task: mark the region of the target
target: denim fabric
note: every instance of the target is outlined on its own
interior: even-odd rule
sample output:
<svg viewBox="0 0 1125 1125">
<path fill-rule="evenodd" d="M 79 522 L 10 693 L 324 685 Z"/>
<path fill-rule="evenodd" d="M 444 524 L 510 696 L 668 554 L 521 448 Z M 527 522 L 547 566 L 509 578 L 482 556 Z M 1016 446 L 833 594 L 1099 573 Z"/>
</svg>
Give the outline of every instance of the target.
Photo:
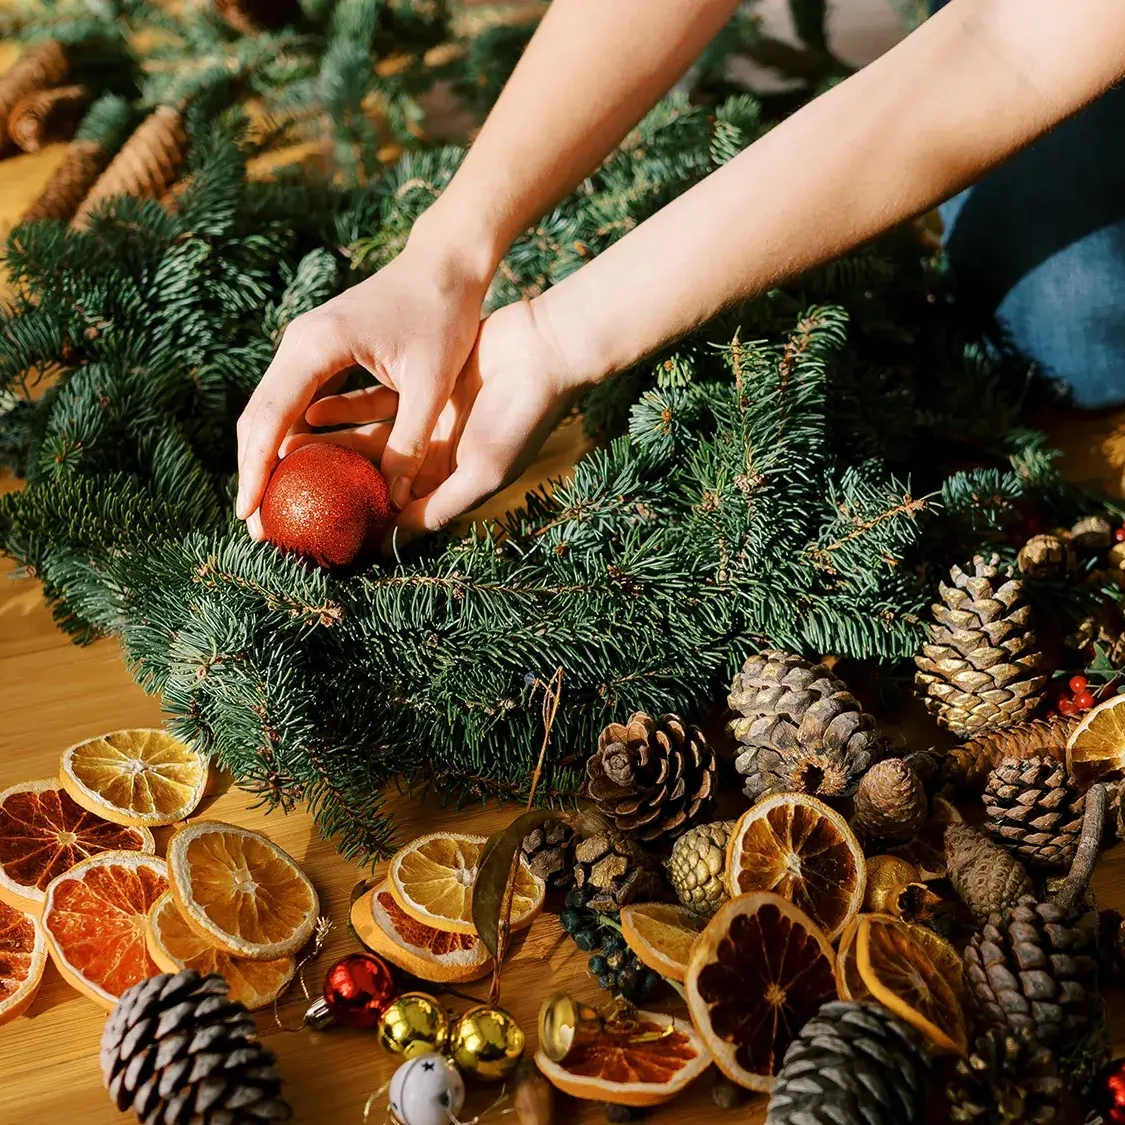
<svg viewBox="0 0 1125 1125">
<path fill-rule="evenodd" d="M 1119 86 L 941 207 L 948 256 L 962 293 L 978 308 L 995 313 L 1013 340 L 1048 375 L 1068 383 L 1075 404 L 1093 409 L 1125 402 L 1125 86 Z"/>
</svg>

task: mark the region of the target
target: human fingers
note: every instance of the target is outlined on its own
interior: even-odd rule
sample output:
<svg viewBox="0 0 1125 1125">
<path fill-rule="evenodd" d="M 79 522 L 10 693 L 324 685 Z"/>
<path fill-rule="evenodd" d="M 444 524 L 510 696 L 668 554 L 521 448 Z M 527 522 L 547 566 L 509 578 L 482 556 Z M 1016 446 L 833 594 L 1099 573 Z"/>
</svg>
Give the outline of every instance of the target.
<svg viewBox="0 0 1125 1125">
<path fill-rule="evenodd" d="M 312 426 L 358 425 L 390 419 L 395 416 L 398 405 L 398 393 L 389 388 L 381 385 L 358 389 L 343 394 L 326 396 L 311 403 L 305 413 L 305 420 Z"/>
<path fill-rule="evenodd" d="M 380 468 L 389 483 L 391 500 L 396 509 L 405 509 L 409 504 L 414 480 L 426 457 L 431 437 L 438 420 L 448 401 L 448 394 L 441 394 L 434 383 L 427 380 L 425 384 L 410 382 L 400 386 L 397 411 L 380 463 Z"/>
<path fill-rule="evenodd" d="M 302 433 L 292 434 L 284 439 L 280 451 L 282 457 L 287 456 L 297 449 L 305 445 L 317 443 L 334 444 L 355 450 L 376 463 L 382 455 L 391 431 L 391 423 L 384 422 L 326 433 Z"/>
<path fill-rule="evenodd" d="M 408 504 L 398 516 L 390 532 L 384 539 L 384 550 L 390 552 L 425 534 L 441 529 L 458 516 L 471 509 L 505 484 L 504 473 L 500 470 L 482 464 L 473 466 L 460 466 L 430 494 Z"/>
</svg>

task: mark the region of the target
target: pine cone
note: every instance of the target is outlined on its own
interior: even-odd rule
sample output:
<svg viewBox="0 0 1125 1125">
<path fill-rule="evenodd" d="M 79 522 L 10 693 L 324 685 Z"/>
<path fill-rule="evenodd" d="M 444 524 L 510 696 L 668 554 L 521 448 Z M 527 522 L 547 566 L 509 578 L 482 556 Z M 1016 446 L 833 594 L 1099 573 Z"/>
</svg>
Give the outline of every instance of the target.
<svg viewBox="0 0 1125 1125">
<path fill-rule="evenodd" d="M 1017 565 L 1020 572 L 1030 578 L 1038 580 L 1055 580 L 1063 578 L 1076 564 L 1076 558 L 1068 540 L 1054 534 L 1040 534 L 1029 539 L 1021 549 L 1017 557 Z"/>
<path fill-rule="evenodd" d="M 668 864 L 670 882 L 682 904 L 701 914 L 712 915 L 729 897 L 725 876 L 727 843 L 735 821 L 726 821 L 700 825 L 686 832 L 674 845 Z"/>
<path fill-rule="evenodd" d="M 607 825 L 577 842 L 574 849 L 574 877 L 577 888 L 591 887 L 595 894 L 586 902 L 590 910 L 611 913 L 630 903 L 659 897 L 664 886 L 656 860 L 634 839 Z"/>
<path fill-rule="evenodd" d="M 994 914 L 1002 914 L 1032 889 L 1031 879 L 1019 861 L 1004 848 L 993 842 L 976 829 L 962 823 L 953 823 L 946 828 L 945 843 L 948 876 L 958 894 L 969 908 L 978 923 L 983 924 Z"/>
<path fill-rule="evenodd" d="M 144 1125 L 250 1125 L 291 1119 L 291 1109 L 280 1093 L 281 1083 L 274 1066 L 275 1056 L 255 1038 L 255 1023 L 242 1004 L 229 1000 L 226 982 L 216 974 L 203 977 L 193 970 L 151 977 L 125 991 L 104 1026 L 101 1047 L 101 1066 L 106 1086 L 119 1111 L 131 1108 Z"/>
<path fill-rule="evenodd" d="M 968 1058 L 957 1059 L 952 1080 L 946 1088 L 952 1122 L 974 1125 L 1053 1125 L 1061 1120 L 1064 1087 L 1055 1055 L 1031 1037 L 992 1027 L 975 1040 Z"/>
<path fill-rule="evenodd" d="M 65 50 L 56 40 L 48 40 L 23 52 L 12 66 L 0 76 L 0 148 L 6 147 L 10 140 L 8 128 L 9 116 L 17 104 L 28 95 L 36 91 L 60 84 L 65 80 L 69 67 Z"/>
<path fill-rule="evenodd" d="M 928 802 L 924 786 L 920 778 L 902 759 L 888 758 L 874 765 L 861 779 L 855 795 L 852 827 L 865 842 L 880 842 L 897 843 L 912 838 L 925 821 L 928 813 Z"/>
<path fill-rule="evenodd" d="M 860 705 L 824 664 L 811 664 L 798 656 L 778 651 L 765 651 L 748 659 L 733 681 L 727 704 L 742 716 L 731 721 L 730 731 L 746 748 L 735 761 L 737 770 L 746 777 L 744 789 L 752 801 L 772 791 L 797 791 L 828 798 L 852 795 L 865 772 L 888 753 L 887 741 L 874 730 L 874 720 L 860 709 Z"/>
<path fill-rule="evenodd" d="M 158 199 L 176 177 L 186 155 L 187 141 L 179 112 L 170 106 L 161 106 L 148 116 L 129 138 L 91 189 L 79 208 L 72 222 L 74 229 L 87 229 L 92 212 L 110 198 L 121 195 Z"/>
<path fill-rule="evenodd" d="M 1031 714 L 1043 696 L 1047 678 L 1043 671 L 1045 663 L 1031 620 L 1031 608 L 1024 600 L 1022 582 L 1001 574 L 996 556 L 988 563 L 977 557 L 970 574 L 955 566 L 950 573 L 950 584 L 942 583 L 939 588 L 940 601 L 931 606 L 935 624 L 930 628 L 930 640 L 916 659 L 916 682 L 927 706 L 939 722 L 960 736 L 967 736 L 1020 723 Z"/>
<path fill-rule="evenodd" d="M 573 860 L 574 832 L 561 820 L 556 819 L 548 821 L 527 834 L 522 842 L 522 853 L 527 860 L 531 871 L 551 887 L 566 887 L 573 883 Z"/>
<path fill-rule="evenodd" d="M 219 17 L 231 27 L 245 35 L 251 35 L 266 30 L 276 30 L 296 22 L 301 17 L 301 10 L 297 0 L 214 0 L 214 7 Z"/>
<path fill-rule="evenodd" d="M 992 770 L 1007 758 L 1049 757 L 1059 762 L 1065 762 L 1065 746 L 1070 734 L 1078 724 L 1078 718 L 1051 715 L 1000 730 L 979 735 L 949 752 L 943 765 L 943 776 L 946 781 L 960 788 L 979 791 L 983 789 Z"/>
<path fill-rule="evenodd" d="M 987 817 L 986 826 L 991 836 L 1028 863 L 1047 868 L 1068 868 L 1073 860 L 1082 826 L 1084 801 L 1069 784 L 1066 767 L 1053 759 L 1036 757 L 1025 759 L 1006 758 L 990 775 L 983 797 Z"/>
<path fill-rule="evenodd" d="M 1095 554 L 1110 549 L 1114 543 L 1112 523 L 1103 515 L 1091 515 L 1080 520 L 1070 529 L 1069 542 L 1078 551 L 1089 554 Z"/>
<path fill-rule="evenodd" d="M 20 100 L 11 111 L 8 121 L 10 138 L 23 150 L 30 153 L 38 152 L 47 143 L 70 139 L 90 98 L 89 90 L 83 85 L 72 85 L 33 92 Z"/>
<path fill-rule="evenodd" d="M 923 1121 L 929 1065 L 919 1034 L 879 1004 L 829 1001 L 803 1027 L 786 1052 L 769 1099 L 765 1125 L 909 1125 Z"/>
<path fill-rule="evenodd" d="M 716 759 L 699 728 L 685 725 L 676 715 L 666 714 L 655 720 L 643 712 L 634 713 L 626 724 L 610 723 L 601 734 L 597 750 L 587 762 L 586 794 L 621 830 L 646 841 L 675 837 L 712 812 L 716 789 Z"/>
<path fill-rule="evenodd" d="M 1062 1050 L 1078 1045 L 1094 1025 L 1094 1004 L 1097 994 L 1097 913 L 1078 907 L 1067 913 L 1051 902 L 1039 902 L 1031 895 L 1024 895 L 1009 912 L 993 914 L 981 930 L 973 936 L 964 952 L 966 981 L 981 1024 L 1033 1035 L 1041 1044 Z"/>
</svg>

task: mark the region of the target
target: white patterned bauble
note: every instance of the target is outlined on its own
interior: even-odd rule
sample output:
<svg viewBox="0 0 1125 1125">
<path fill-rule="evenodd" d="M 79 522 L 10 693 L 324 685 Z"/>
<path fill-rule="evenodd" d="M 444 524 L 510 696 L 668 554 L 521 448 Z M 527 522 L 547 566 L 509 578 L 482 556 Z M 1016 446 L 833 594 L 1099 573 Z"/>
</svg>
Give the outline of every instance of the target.
<svg viewBox="0 0 1125 1125">
<path fill-rule="evenodd" d="M 464 1082 L 455 1065 L 448 1059 L 437 1053 L 427 1052 L 404 1061 L 395 1072 L 390 1083 L 389 1104 L 393 1120 L 401 1125 L 450 1125 L 463 1107 L 465 1096 Z"/>
</svg>

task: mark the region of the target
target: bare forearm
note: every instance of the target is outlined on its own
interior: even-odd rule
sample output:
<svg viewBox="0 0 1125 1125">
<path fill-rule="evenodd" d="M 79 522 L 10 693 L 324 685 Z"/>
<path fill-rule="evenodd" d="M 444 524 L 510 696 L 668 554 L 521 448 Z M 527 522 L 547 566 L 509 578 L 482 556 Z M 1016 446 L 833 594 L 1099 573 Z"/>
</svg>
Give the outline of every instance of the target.
<svg viewBox="0 0 1125 1125">
<path fill-rule="evenodd" d="M 1125 73 L 1125 6 L 1111 0 L 954 0 L 953 4 L 878 61 L 811 104 L 574 275 L 532 303 L 534 315 L 558 342 L 576 379 L 589 382 L 624 367 L 732 305 L 835 256 L 948 197 L 1103 92 Z"/>
<path fill-rule="evenodd" d="M 449 187 L 416 226 L 416 240 L 447 245 L 490 273 L 516 237 L 587 176 L 689 66 L 738 5 L 738 0 L 554 0 L 524 55 Z"/>
</svg>

